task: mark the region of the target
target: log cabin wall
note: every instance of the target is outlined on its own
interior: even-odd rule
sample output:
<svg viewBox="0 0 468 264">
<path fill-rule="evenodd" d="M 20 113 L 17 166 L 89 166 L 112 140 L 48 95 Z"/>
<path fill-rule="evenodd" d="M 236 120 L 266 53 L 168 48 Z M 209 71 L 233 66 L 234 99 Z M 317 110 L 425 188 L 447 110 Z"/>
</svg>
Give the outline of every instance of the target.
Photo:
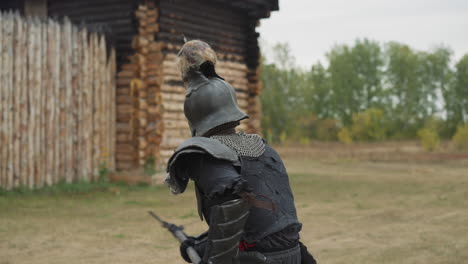
<svg viewBox="0 0 468 264">
<path fill-rule="evenodd" d="M 185 139 L 191 136 L 183 112 L 183 104 L 185 93 L 176 65 L 176 54 L 183 44 L 182 33 L 189 39 L 200 39 L 209 43 L 218 54 L 217 72 L 236 88 L 239 106 L 251 117 L 242 123 L 239 129 L 252 133 L 260 133 L 260 120 L 261 108 L 259 98 L 261 87 L 258 64 L 260 55 L 256 27 L 260 18 L 268 17 L 270 10 L 278 10 L 277 0 L 246 0 L 240 1 L 216 0 L 47 0 L 47 15 L 54 17 L 69 17 L 73 23 L 87 28 L 91 31 L 105 32 L 109 41 L 115 47 L 117 56 L 116 99 L 117 110 L 116 123 L 116 168 L 122 170 L 132 169 L 154 160 L 159 164 L 164 164 L 177 146 Z M 3 8 L 8 8 L 17 1 L 6 0 L 9 4 L 4 4 Z M 41 2 L 45 0 L 27 0 Z"/>
<path fill-rule="evenodd" d="M 178 145 L 191 136 L 189 128 L 183 112 L 183 104 L 185 97 L 185 91 L 177 67 L 177 53 L 183 44 L 182 34 L 189 39 L 199 39 L 209 43 L 217 53 L 218 57 L 217 71 L 219 75 L 226 79 L 236 90 L 239 105 L 251 118 L 243 122 L 238 129 L 252 133 L 260 133 L 260 107 L 259 100 L 260 86 L 258 80 L 258 74 L 259 50 L 257 41 L 258 35 L 255 31 L 258 19 L 248 16 L 245 10 L 218 2 L 210 1 L 170 0 L 172 1 L 160 1 L 159 5 L 160 11 L 160 16 L 159 20 L 160 28 L 156 38 L 165 44 L 163 50 L 165 55 L 163 63 L 162 103 L 165 110 L 163 117 L 165 131 L 161 145 L 160 162 L 164 164 Z"/>
</svg>

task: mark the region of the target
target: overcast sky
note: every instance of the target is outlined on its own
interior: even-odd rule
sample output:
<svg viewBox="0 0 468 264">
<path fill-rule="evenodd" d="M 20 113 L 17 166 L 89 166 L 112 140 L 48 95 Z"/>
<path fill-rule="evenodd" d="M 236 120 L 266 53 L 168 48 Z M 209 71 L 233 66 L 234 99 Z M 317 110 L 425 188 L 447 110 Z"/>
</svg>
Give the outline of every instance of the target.
<svg viewBox="0 0 468 264">
<path fill-rule="evenodd" d="M 390 41 L 396 41 L 407 44 L 418 50 L 428 50 L 437 45 L 449 46 L 454 52 L 454 58 L 458 59 L 468 52 L 468 0 L 308 0 L 280 0 L 280 11 L 272 12 L 271 18 L 261 20 L 261 25 L 258 30 L 261 35 L 261 41 L 269 46 L 279 42 L 288 42 L 299 66 L 307 67 L 319 60 L 324 62 L 326 54 L 334 44 L 352 44 L 356 38 L 368 38 L 382 43 Z M 268 49 L 264 49 L 263 53 L 268 57 L 269 53 Z"/>
</svg>

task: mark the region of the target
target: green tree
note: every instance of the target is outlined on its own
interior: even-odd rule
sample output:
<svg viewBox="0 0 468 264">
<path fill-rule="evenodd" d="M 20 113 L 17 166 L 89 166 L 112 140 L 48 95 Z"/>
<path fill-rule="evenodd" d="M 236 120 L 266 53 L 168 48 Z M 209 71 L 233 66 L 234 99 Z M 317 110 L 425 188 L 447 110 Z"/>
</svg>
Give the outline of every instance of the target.
<svg viewBox="0 0 468 264">
<path fill-rule="evenodd" d="M 334 117 L 334 110 L 332 106 L 332 98 L 333 94 L 331 89 L 330 80 L 327 70 L 323 67 L 321 63 L 317 63 L 312 66 L 310 71 L 307 75 L 307 80 L 305 81 L 311 85 L 304 91 L 304 97 L 306 101 L 306 110 L 310 113 L 314 113 L 317 117 L 322 119 Z"/>
<path fill-rule="evenodd" d="M 358 80 L 359 86 L 356 87 L 355 91 L 355 95 L 360 102 L 360 106 L 361 110 L 373 107 L 378 107 L 382 105 L 384 99 L 384 95 L 382 89 L 382 78 L 384 63 L 383 57 L 380 46 L 377 42 L 370 41 L 367 39 L 362 40 L 357 40 L 351 51 L 354 68 L 354 73 Z"/>
<path fill-rule="evenodd" d="M 332 90 L 331 100 L 327 101 L 334 110 L 334 115 L 342 121 L 344 125 L 350 125 L 352 122 L 352 115 L 371 107 L 381 106 L 384 100 L 382 90 L 382 75 L 384 63 L 381 50 L 378 43 L 365 39 L 363 40 L 357 40 L 352 47 L 344 45 L 334 47 L 327 55 L 329 62 L 328 72 L 330 77 L 330 86 Z"/>
<path fill-rule="evenodd" d="M 464 55 L 456 65 L 455 69 L 456 68 L 453 81 L 449 87 L 444 91 L 445 109 L 447 113 L 447 121 L 448 125 L 451 129 L 452 135 L 459 125 L 464 123 L 468 123 L 468 55 Z"/>
<path fill-rule="evenodd" d="M 453 72 L 450 66 L 452 51 L 445 47 L 438 47 L 430 53 L 425 54 L 423 64 L 423 71 L 422 75 L 423 81 L 423 87 L 422 94 L 426 96 L 426 102 L 428 109 L 427 115 L 434 116 L 443 112 L 444 112 L 444 105 L 441 103 L 442 99 L 440 93 L 445 100 L 449 93 L 453 76 Z M 456 127 L 452 128 L 448 127 L 441 133 L 447 137 L 453 134 Z"/>
<path fill-rule="evenodd" d="M 263 113 L 262 126 L 265 134 L 270 140 L 279 141 L 286 139 L 300 140 L 306 142 L 311 139 L 328 140 L 336 140 L 340 131 L 340 138 L 348 142 L 351 136 L 357 140 L 382 140 L 388 137 L 397 138 L 417 138 L 419 130 L 429 123 L 437 121 L 437 135 L 451 137 L 459 124 L 468 122 L 468 54 L 457 63 L 455 68 L 451 67 L 452 52 L 449 48 L 441 46 L 426 52 L 411 49 L 408 45 L 392 42 L 382 45 L 370 40 L 358 40 L 352 45 L 339 45 L 332 48 L 327 54 L 327 63 L 323 64 L 317 62 L 308 71 L 298 68 L 287 44 L 279 44 L 274 47 L 273 62 L 267 63 L 263 62 L 262 80 L 265 88 L 262 94 Z"/>
<path fill-rule="evenodd" d="M 278 44 L 273 47 L 274 55 L 274 63 L 267 64 L 263 60 L 262 69 L 262 80 L 264 88 L 261 98 L 263 110 L 262 126 L 265 134 L 269 140 L 278 141 L 287 136 L 293 134 L 298 125 L 296 121 L 304 108 L 305 103 L 303 93 L 306 88 L 305 74 L 296 67 L 294 63 L 295 59 L 290 53 L 290 47 L 286 44 Z"/>
<path fill-rule="evenodd" d="M 351 50 L 347 45 L 335 46 L 327 55 L 327 58 L 329 62 L 328 72 L 330 75 L 330 87 L 332 91 L 330 100 L 328 101 L 333 112 L 333 116 L 342 121 L 344 125 L 350 125 L 352 122 L 352 114 L 360 111 L 360 101 L 359 90 L 361 85 L 357 76 L 354 71 L 354 65 Z"/>
<path fill-rule="evenodd" d="M 392 121 L 392 134 L 398 137 L 414 137 L 418 128 L 422 125 L 424 118 L 428 116 L 427 110 L 428 106 L 424 104 L 422 84 L 420 76 L 421 76 L 420 56 L 407 45 L 392 42 L 387 45 L 387 56 L 388 64 L 386 68 L 386 83 L 390 97 L 390 105 L 388 105 L 389 110 Z"/>
<path fill-rule="evenodd" d="M 450 68 L 451 51 L 449 49 L 442 47 L 437 48 L 431 52 L 420 52 L 412 50 L 409 46 L 403 44 L 392 42 L 387 45 L 387 64 L 385 76 L 385 82 L 390 101 L 387 105 L 387 109 L 392 119 L 392 134 L 397 137 L 403 137 L 410 138 L 415 137 L 418 129 L 423 126 L 425 121 L 443 110 L 440 106 L 440 93 L 448 93 L 446 91 L 449 86 L 452 74 Z"/>
</svg>

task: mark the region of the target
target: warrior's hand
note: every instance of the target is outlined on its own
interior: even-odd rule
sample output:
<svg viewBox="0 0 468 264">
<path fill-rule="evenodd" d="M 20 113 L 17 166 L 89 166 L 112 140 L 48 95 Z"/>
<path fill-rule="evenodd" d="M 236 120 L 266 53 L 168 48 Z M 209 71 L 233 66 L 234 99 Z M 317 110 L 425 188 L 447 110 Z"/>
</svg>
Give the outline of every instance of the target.
<svg viewBox="0 0 468 264">
<path fill-rule="evenodd" d="M 188 254 L 187 253 L 187 249 L 188 247 L 192 247 L 203 260 L 203 258 L 204 253 L 205 249 L 207 240 L 207 232 L 205 232 L 198 236 L 198 237 L 189 236 L 188 235 L 186 240 L 181 243 L 180 248 L 180 253 L 182 257 L 186 262 L 191 263 L 191 261 Z M 204 262 L 203 261 L 198 264 L 203 264 Z"/>
<path fill-rule="evenodd" d="M 187 248 L 190 247 L 194 247 L 195 245 L 195 241 L 196 241 L 195 237 L 189 236 L 188 235 L 187 240 L 183 241 L 180 245 L 180 253 L 182 257 L 186 262 L 191 263 L 191 261 L 187 253 Z"/>
<path fill-rule="evenodd" d="M 186 240 L 180 244 L 180 254 L 184 260 L 188 262 L 188 263 L 192 263 L 192 259 L 191 261 L 187 253 L 187 249 L 188 247 L 197 248 L 199 245 L 194 237 L 187 237 L 187 240 Z M 198 264 L 206 264 L 202 259 Z M 197 252 L 199 251 L 197 250 L 196 250 Z"/>
</svg>

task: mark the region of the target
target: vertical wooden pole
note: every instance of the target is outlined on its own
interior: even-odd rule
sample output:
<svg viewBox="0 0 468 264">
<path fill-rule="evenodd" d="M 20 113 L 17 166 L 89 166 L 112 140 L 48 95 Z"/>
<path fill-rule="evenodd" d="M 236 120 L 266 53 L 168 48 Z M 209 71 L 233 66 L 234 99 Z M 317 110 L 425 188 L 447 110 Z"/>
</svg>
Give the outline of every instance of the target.
<svg viewBox="0 0 468 264">
<path fill-rule="evenodd" d="M 100 126 L 99 111 L 100 104 L 99 83 L 99 52 L 98 37 L 97 33 L 92 33 L 91 37 L 91 41 L 93 48 L 92 66 L 93 70 L 92 80 L 93 82 L 93 123 L 92 121 L 93 129 L 93 135 L 92 133 L 93 141 L 93 157 L 92 155 L 93 163 L 93 179 L 96 180 L 98 175 L 100 152 L 100 145 L 99 130 Z"/>
<path fill-rule="evenodd" d="M 6 89 L 4 84 L 6 75 L 5 66 L 5 58 L 4 60 L 6 45 L 3 43 L 6 42 L 6 38 L 4 30 L 5 24 L 6 26 L 7 15 L 0 12 L 0 125 L 0 140 L 0 144 L 4 145 L 6 141 L 6 129 L 5 120 L 6 104 L 5 100 L 6 96 Z M 6 148 L 2 147 L 4 148 L 0 148 L 0 185 L 2 188 L 6 188 Z"/>
<path fill-rule="evenodd" d="M 80 159 L 79 155 L 80 151 L 80 147 L 78 143 L 80 134 L 78 127 L 80 126 L 79 119 L 79 106 L 78 102 L 81 88 L 79 80 L 79 72 L 80 65 L 79 61 L 81 57 L 80 56 L 78 50 L 79 45 L 78 40 L 78 30 L 75 26 L 72 29 L 72 67 L 72 93 L 73 115 L 73 124 L 72 128 L 73 138 L 73 151 L 72 155 L 73 161 L 73 181 L 82 180 L 79 173 L 80 169 Z"/>
<path fill-rule="evenodd" d="M 95 128 L 95 117 L 96 109 L 95 102 L 96 98 L 95 89 L 95 67 L 94 63 L 95 53 L 95 44 L 94 46 L 95 33 L 90 33 L 89 44 L 89 65 L 90 73 L 89 71 L 90 97 L 90 118 L 89 122 L 90 128 L 90 139 L 89 137 L 91 148 L 90 146 L 91 151 L 91 155 L 89 156 L 90 160 L 91 170 L 91 180 L 95 180 L 96 171 L 95 169 L 96 167 L 95 162 L 96 164 L 97 149 L 96 145 Z"/>
<path fill-rule="evenodd" d="M 29 85 L 28 78 L 28 50 L 29 28 L 29 24 L 25 21 L 22 18 L 23 34 L 20 45 L 20 48 L 22 56 L 20 57 L 22 66 L 21 78 L 22 80 L 22 85 L 18 87 L 20 94 L 20 120 L 21 130 L 19 134 L 21 134 L 20 142 L 21 162 L 20 185 L 24 186 L 28 186 L 29 168 L 29 158 L 28 135 L 29 121 L 28 98 L 28 89 Z"/>
<path fill-rule="evenodd" d="M 65 75 L 64 95 L 65 117 L 64 123 L 65 129 L 64 143 L 65 151 L 65 179 L 67 183 L 71 183 L 73 179 L 73 159 L 72 155 L 73 151 L 73 116 L 72 93 L 72 55 L 71 50 L 72 46 L 71 33 L 71 22 L 67 19 L 65 19 L 64 24 L 64 51 L 63 56 L 65 59 L 63 66 Z"/>
<path fill-rule="evenodd" d="M 4 187 L 8 190 L 8 179 L 9 151 L 8 144 L 9 136 L 8 134 L 10 130 L 9 125 L 8 115 L 9 107 L 9 80 L 8 80 L 10 73 L 9 64 L 9 60 L 10 56 L 8 56 L 9 48 L 9 38 L 10 36 L 8 30 L 10 17 L 10 13 L 6 13 L 3 25 L 3 43 L 2 66 L 3 66 L 2 71 L 2 105 L 4 105 L 2 113 L 2 121 L 3 147 L 2 147 L 4 163 L 3 174 Z"/>
<path fill-rule="evenodd" d="M 69 182 L 68 177 L 68 167 L 67 169 L 68 161 L 68 148 L 67 140 L 68 132 L 67 128 L 68 118 L 68 114 L 67 89 L 68 83 L 67 74 L 69 62 L 67 49 L 68 51 L 67 34 L 68 32 L 66 22 L 65 20 L 61 25 L 61 30 L 60 39 L 61 43 L 60 70 L 60 91 L 59 95 L 60 111 L 60 138 L 59 142 L 60 146 L 61 163 L 60 168 L 60 177 L 62 181 Z"/>
<path fill-rule="evenodd" d="M 83 106 L 84 110 L 84 120 L 83 124 L 85 133 L 85 144 L 84 144 L 86 148 L 85 153 L 86 161 L 87 175 L 91 181 L 93 172 L 92 159 L 93 155 L 92 146 L 92 117 L 93 113 L 92 96 L 92 70 L 93 72 L 91 61 L 92 55 L 93 57 L 92 45 L 90 45 L 89 36 L 91 34 L 84 30 L 84 40 L 83 44 L 85 57 L 83 65 L 85 73 L 85 78 L 84 82 L 85 84 L 83 88 L 84 94 L 84 102 Z"/>
<path fill-rule="evenodd" d="M 28 34 L 28 49 L 27 53 L 28 61 L 27 65 L 28 71 L 28 86 L 27 90 L 28 102 L 28 115 L 29 119 L 27 131 L 28 139 L 27 145 L 28 147 L 28 186 L 33 189 L 34 185 L 34 175 L 35 171 L 34 166 L 34 118 L 34 91 L 33 93 L 34 85 L 34 60 L 35 62 L 34 53 L 34 44 L 35 40 L 34 27 L 34 23 L 31 21 L 27 21 L 29 31 Z"/>
<path fill-rule="evenodd" d="M 87 144 L 89 132 L 87 128 L 87 113 L 88 109 L 87 101 L 88 73 L 88 57 L 87 32 L 85 28 L 80 32 L 80 36 L 81 56 L 82 56 L 81 63 L 81 78 L 80 103 L 80 117 L 81 115 L 80 123 L 81 139 L 80 139 L 82 163 L 82 171 L 84 180 L 89 180 L 90 172 L 88 160 L 88 144 Z"/>
<path fill-rule="evenodd" d="M 63 156 L 61 152 L 61 137 L 62 129 L 61 124 L 62 112 L 62 102 L 60 97 L 61 89 L 61 51 L 62 47 L 61 34 L 61 26 L 58 22 L 54 22 L 54 28 L 53 32 L 54 36 L 54 46 L 56 50 L 57 54 L 54 59 L 53 77 L 54 85 L 53 83 L 54 93 L 54 147 L 54 169 L 53 182 L 58 183 L 62 177 L 63 173 L 61 165 Z"/>
<path fill-rule="evenodd" d="M 107 168 L 109 164 L 107 159 L 109 155 L 109 151 L 108 147 L 106 143 L 107 141 L 108 121 L 107 114 L 109 110 L 108 102 L 109 100 L 108 92 L 109 88 L 108 83 L 108 76 L 109 74 L 106 61 L 107 58 L 105 39 L 102 34 L 99 38 L 99 52 L 98 56 L 99 64 L 99 92 L 98 90 L 99 98 L 99 110 L 98 114 L 99 126 L 99 138 L 100 152 L 99 163 Z"/>
<path fill-rule="evenodd" d="M 6 109 L 4 126 L 7 128 L 5 132 L 6 136 L 5 144 L 6 143 L 3 147 L 7 149 L 6 162 L 6 188 L 10 190 L 13 186 L 13 165 L 14 159 L 13 136 L 14 132 L 13 119 L 13 95 L 14 91 L 13 82 L 14 81 L 13 76 L 14 72 L 13 61 L 13 49 L 14 41 L 13 43 L 14 25 L 14 14 L 10 13 L 7 16 L 6 26 L 4 30 L 6 41 L 4 41 L 4 46 L 6 43 L 6 54 L 4 54 L 4 67 L 3 71 L 6 72 L 5 85 L 5 93 Z"/>
<path fill-rule="evenodd" d="M 116 150 L 115 146 L 116 142 L 116 53 L 114 48 L 112 48 L 111 54 L 109 59 L 110 77 L 110 108 L 109 118 L 110 122 L 109 133 L 109 148 L 110 158 L 109 156 L 110 161 L 109 166 L 111 170 L 115 170 L 115 154 Z"/>
<path fill-rule="evenodd" d="M 41 173 L 41 186 L 49 185 L 47 181 L 47 175 L 49 171 L 48 151 L 47 143 L 48 127 L 47 121 L 48 121 L 50 114 L 50 95 L 49 88 L 50 90 L 49 70 L 47 67 L 49 59 L 48 54 L 48 25 L 47 21 L 41 21 L 41 53 L 42 61 L 41 65 L 42 69 L 42 83 L 40 91 L 41 106 L 41 115 L 40 113 L 41 121 L 41 138 L 40 142 L 41 148 L 40 154 L 41 158 L 41 164 L 42 168 Z"/>
<path fill-rule="evenodd" d="M 92 181 L 94 172 L 93 161 L 93 110 L 93 84 L 92 80 L 93 76 L 93 68 L 92 59 L 94 55 L 93 46 L 90 40 L 91 36 L 91 32 L 87 34 L 86 45 L 87 49 L 86 50 L 87 61 L 86 65 L 86 84 L 85 88 L 86 98 L 85 110 L 86 108 L 86 139 L 87 151 L 86 155 L 89 169 L 89 176 Z"/>
<path fill-rule="evenodd" d="M 36 155 L 37 165 L 37 182 L 36 187 L 43 187 L 44 183 L 45 167 L 44 156 L 45 152 L 43 148 L 44 124 L 44 106 L 45 108 L 44 99 L 44 79 L 43 75 L 45 66 L 44 65 L 45 57 L 43 53 L 43 47 L 45 43 L 43 36 L 44 24 L 38 19 L 36 19 L 37 29 L 38 29 L 37 34 L 38 34 L 37 39 L 37 71 L 36 75 L 37 81 L 36 97 L 38 108 L 36 114 L 37 129 L 35 142 L 37 151 Z"/>
<path fill-rule="evenodd" d="M 18 88 L 21 84 L 21 74 L 22 66 L 20 62 L 21 55 L 19 46 L 20 40 L 22 34 L 21 29 L 21 20 L 18 14 L 16 12 L 13 17 L 14 21 L 13 42 L 13 53 L 12 57 L 13 61 L 13 80 L 11 92 L 12 92 L 12 113 L 11 117 L 13 122 L 12 131 L 13 135 L 12 142 L 13 146 L 12 159 L 12 168 L 13 178 L 12 187 L 17 187 L 19 184 L 19 173 L 20 165 L 19 163 L 20 159 L 19 154 L 20 156 L 19 146 L 20 136 L 19 129 L 20 131 L 19 102 L 19 90 Z"/>
<path fill-rule="evenodd" d="M 4 25 L 4 21 L 7 17 L 0 11 L 0 124 L 4 124 L 4 119 L 3 114 L 5 110 L 5 106 L 4 99 L 5 90 L 3 82 L 4 78 L 4 68 L 3 57 L 4 51 L 3 53 L 4 45 L 3 43 L 4 35 L 3 29 Z M 0 188 L 6 188 L 5 177 L 5 173 L 6 160 L 5 156 L 7 151 L 0 147 Z M 5 141 L 5 130 L 4 126 L 0 125 L 0 144 L 3 145 Z"/>
<path fill-rule="evenodd" d="M 46 168 L 45 182 L 48 186 L 53 184 L 53 176 L 55 173 L 54 161 L 55 157 L 54 144 L 55 138 L 54 134 L 55 118 L 56 113 L 54 107 L 55 103 L 54 76 L 54 65 L 56 53 L 54 30 L 55 27 L 54 22 L 49 20 L 47 24 L 46 31 L 47 37 L 46 50 L 47 62 L 46 67 L 47 69 L 45 74 L 47 75 L 48 83 L 45 89 L 47 94 L 46 97 L 46 129 L 45 138 L 46 164 L 47 170 Z"/>
<path fill-rule="evenodd" d="M 41 140 L 42 129 L 41 126 L 42 102 L 41 103 L 42 77 L 42 60 L 43 62 L 42 53 L 42 29 L 40 21 L 36 18 L 34 21 L 36 29 L 35 32 L 36 37 L 35 38 L 35 62 L 34 79 L 35 85 L 34 90 L 35 110 L 35 114 L 34 118 L 35 122 L 34 142 L 35 148 L 35 175 L 36 187 L 42 187 L 42 165 Z"/>
</svg>

